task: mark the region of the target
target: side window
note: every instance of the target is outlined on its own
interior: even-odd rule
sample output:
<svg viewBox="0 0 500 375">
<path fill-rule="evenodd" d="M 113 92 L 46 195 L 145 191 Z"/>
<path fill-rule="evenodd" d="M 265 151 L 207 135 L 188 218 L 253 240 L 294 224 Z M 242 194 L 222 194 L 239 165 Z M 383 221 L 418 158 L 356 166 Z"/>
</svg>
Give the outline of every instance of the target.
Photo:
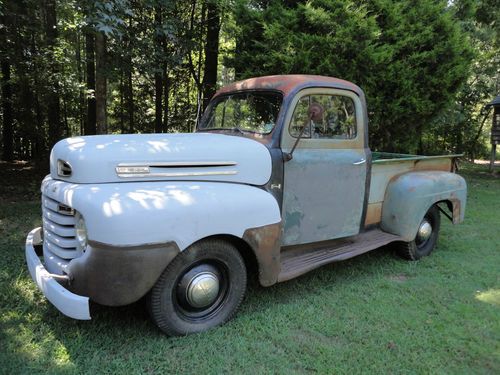
<svg viewBox="0 0 500 375">
<path fill-rule="evenodd" d="M 305 127 L 302 136 L 304 138 L 346 139 L 352 139 L 356 137 L 356 125 L 355 106 L 354 102 L 350 97 L 338 95 L 309 95 L 301 98 L 295 108 L 289 128 L 290 135 L 294 137 L 298 137 L 303 127 Z"/>
</svg>

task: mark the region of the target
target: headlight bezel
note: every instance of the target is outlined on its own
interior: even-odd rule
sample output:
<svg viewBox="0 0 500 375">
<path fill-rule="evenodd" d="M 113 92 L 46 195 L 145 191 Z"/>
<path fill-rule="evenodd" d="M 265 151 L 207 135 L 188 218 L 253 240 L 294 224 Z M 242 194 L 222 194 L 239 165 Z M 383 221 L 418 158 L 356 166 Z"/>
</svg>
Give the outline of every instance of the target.
<svg viewBox="0 0 500 375">
<path fill-rule="evenodd" d="M 77 244 L 79 250 L 84 251 L 85 251 L 88 245 L 88 233 L 85 221 L 83 217 L 80 213 L 76 213 L 75 218 L 75 237 Z"/>
</svg>

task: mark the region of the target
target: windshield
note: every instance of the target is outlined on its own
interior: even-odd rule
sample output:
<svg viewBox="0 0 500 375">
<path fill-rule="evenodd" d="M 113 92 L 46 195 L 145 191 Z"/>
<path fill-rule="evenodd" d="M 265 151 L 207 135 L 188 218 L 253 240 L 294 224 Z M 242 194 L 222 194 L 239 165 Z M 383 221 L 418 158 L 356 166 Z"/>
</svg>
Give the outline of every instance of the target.
<svg viewBox="0 0 500 375">
<path fill-rule="evenodd" d="M 280 93 L 272 92 L 249 92 L 247 93 L 237 93 L 230 95 L 220 97 L 215 99 L 215 103 L 210 107 L 208 115 L 205 117 L 205 121 L 200 124 L 199 128 L 203 130 L 216 129 L 234 129 L 261 134 L 267 134 L 271 132 L 275 125 L 282 101 L 282 97 Z"/>
</svg>

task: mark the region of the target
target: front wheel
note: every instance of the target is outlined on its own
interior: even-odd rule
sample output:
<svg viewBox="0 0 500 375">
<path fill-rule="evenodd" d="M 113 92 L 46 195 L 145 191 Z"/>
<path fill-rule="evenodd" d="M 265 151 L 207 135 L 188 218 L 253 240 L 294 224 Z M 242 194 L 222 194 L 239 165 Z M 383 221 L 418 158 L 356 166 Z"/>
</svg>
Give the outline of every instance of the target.
<svg viewBox="0 0 500 375">
<path fill-rule="evenodd" d="M 435 205 L 429 209 L 420 223 L 415 240 L 408 242 L 396 242 L 396 249 L 399 255 L 408 260 L 417 260 L 425 256 L 428 256 L 432 252 L 436 245 L 440 227 L 440 215 L 438 207 Z"/>
<path fill-rule="evenodd" d="M 166 268 L 150 292 L 148 298 L 148 306 L 152 319 L 161 330 L 172 336 L 184 335 L 203 331 L 222 324 L 232 318 L 245 295 L 247 278 L 245 264 L 237 249 L 233 245 L 221 240 L 212 239 L 196 243 L 178 255 Z"/>
</svg>

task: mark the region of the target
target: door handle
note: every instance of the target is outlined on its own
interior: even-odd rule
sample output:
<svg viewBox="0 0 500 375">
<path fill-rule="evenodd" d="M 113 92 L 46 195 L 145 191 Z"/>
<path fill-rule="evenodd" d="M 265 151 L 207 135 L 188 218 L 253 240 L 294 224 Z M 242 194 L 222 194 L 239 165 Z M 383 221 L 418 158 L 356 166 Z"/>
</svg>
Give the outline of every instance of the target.
<svg viewBox="0 0 500 375">
<path fill-rule="evenodd" d="M 362 159 L 358 161 L 353 163 L 353 165 L 361 165 L 365 163 L 366 161 L 366 159 L 362 158 L 364 159 Z"/>
</svg>

